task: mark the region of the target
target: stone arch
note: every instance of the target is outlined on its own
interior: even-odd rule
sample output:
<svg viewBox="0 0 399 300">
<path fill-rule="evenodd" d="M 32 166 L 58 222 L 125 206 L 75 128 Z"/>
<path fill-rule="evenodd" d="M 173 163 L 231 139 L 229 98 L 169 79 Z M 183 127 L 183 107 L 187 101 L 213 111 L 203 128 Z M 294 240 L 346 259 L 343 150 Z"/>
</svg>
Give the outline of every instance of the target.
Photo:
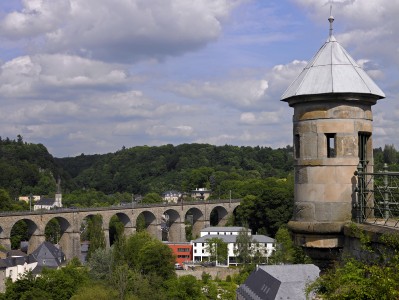
<svg viewBox="0 0 399 300">
<path fill-rule="evenodd" d="M 139 230 L 141 229 L 137 227 L 140 224 L 137 224 L 137 221 L 141 215 L 142 216 L 144 217 L 144 229 L 146 230 L 152 235 L 158 238 L 159 237 L 159 233 L 157 229 L 157 219 L 153 212 L 145 210 L 144 209 L 137 217 L 136 222 L 136 227 Z"/>
<path fill-rule="evenodd" d="M 185 241 L 184 223 L 180 215 L 176 210 L 172 209 L 167 209 L 163 214 L 161 224 L 162 235 L 163 234 L 162 240 L 166 240 L 172 242 L 178 242 Z M 165 239 L 163 238 L 166 237 Z"/>
<path fill-rule="evenodd" d="M 12 241 L 13 239 L 15 226 L 21 222 L 25 223 L 27 228 L 25 233 L 21 240 L 18 241 L 20 242 L 25 239 L 28 243 L 28 247 L 27 252 L 30 253 L 34 251 L 41 243 L 45 241 L 44 230 L 41 229 L 38 224 L 36 224 L 33 220 L 26 218 L 22 218 L 20 219 L 15 221 L 10 227 L 10 231 L 9 235 L 10 239 L 10 248 L 19 248 L 19 245 L 12 245 Z"/>
<path fill-rule="evenodd" d="M 194 207 L 188 210 L 185 215 L 186 233 L 187 231 L 187 226 L 188 228 L 191 224 L 191 239 L 194 239 L 200 236 L 200 232 L 205 226 L 205 221 L 203 212 L 199 209 Z"/>
<path fill-rule="evenodd" d="M 109 242 L 111 246 L 112 245 L 114 241 L 114 236 L 113 238 L 114 233 L 112 232 L 111 231 L 111 221 L 113 217 L 117 217 L 120 222 L 122 223 L 124 228 L 123 233 L 126 236 L 128 236 L 134 233 L 134 230 L 133 225 L 131 220 L 126 213 L 121 212 L 117 212 L 111 216 L 110 217 L 108 221 L 109 238 Z"/>
<path fill-rule="evenodd" d="M 98 216 L 102 217 L 101 218 L 101 228 L 103 232 L 105 240 L 106 245 L 108 248 L 109 244 L 109 233 L 108 228 L 104 228 L 104 217 L 102 214 L 94 213 L 91 213 L 84 215 L 80 221 L 79 227 L 79 231 L 81 236 L 81 242 L 85 242 L 89 241 L 88 232 L 88 221 Z"/>
<path fill-rule="evenodd" d="M 222 206 L 215 206 L 211 211 L 209 217 L 211 227 L 212 226 L 222 226 L 226 225 L 228 217 L 228 213 L 227 209 Z"/>
<path fill-rule="evenodd" d="M 56 237 L 55 241 L 49 241 L 60 246 L 60 248 L 69 259 L 73 254 L 74 248 L 78 247 L 78 245 L 76 245 L 76 241 L 74 239 L 74 232 L 72 226 L 68 220 L 63 217 L 59 216 L 55 216 L 57 217 L 52 218 L 45 224 L 45 228 L 44 231 L 46 235 L 46 230 L 48 227 L 51 221 L 55 219 L 58 222 L 59 226 L 59 232 L 54 233 L 60 235 Z M 46 239 L 47 241 L 47 237 L 45 237 Z"/>
</svg>

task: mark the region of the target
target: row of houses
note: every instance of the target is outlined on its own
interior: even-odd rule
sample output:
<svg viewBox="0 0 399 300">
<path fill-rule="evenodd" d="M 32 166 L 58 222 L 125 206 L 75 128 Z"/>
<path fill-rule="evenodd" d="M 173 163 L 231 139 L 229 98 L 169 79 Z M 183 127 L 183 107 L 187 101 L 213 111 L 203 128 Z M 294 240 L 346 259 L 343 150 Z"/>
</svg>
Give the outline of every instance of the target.
<svg viewBox="0 0 399 300">
<path fill-rule="evenodd" d="M 176 257 L 176 263 L 182 266 L 191 262 L 199 263 L 204 262 L 209 262 L 211 255 L 209 251 L 209 241 L 213 238 L 218 238 L 227 244 L 227 260 L 222 262 L 218 262 L 218 264 L 230 266 L 231 265 L 238 265 L 237 256 L 237 238 L 241 232 L 245 232 L 250 237 L 251 241 L 250 246 L 249 246 L 253 253 L 256 253 L 259 257 L 267 259 L 271 256 L 275 248 L 275 241 L 274 239 L 264 235 L 252 235 L 250 230 L 243 227 L 208 227 L 200 230 L 200 237 L 187 243 L 173 243 L 165 242 L 172 250 Z"/>
<path fill-rule="evenodd" d="M 171 203 L 177 203 L 181 201 L 185 196 L 188 196 L 194 199 L 199 200 L 207 200 L 210 196 L 212 191 L 205 188 L 195 188 L 197 189 L 193 190 L 189 193 L 183 193 L 179 191 L 173 190 L 167 191 L 163 193 L 162 194 L 162 198 L 164 202 Z"/>
</svg>

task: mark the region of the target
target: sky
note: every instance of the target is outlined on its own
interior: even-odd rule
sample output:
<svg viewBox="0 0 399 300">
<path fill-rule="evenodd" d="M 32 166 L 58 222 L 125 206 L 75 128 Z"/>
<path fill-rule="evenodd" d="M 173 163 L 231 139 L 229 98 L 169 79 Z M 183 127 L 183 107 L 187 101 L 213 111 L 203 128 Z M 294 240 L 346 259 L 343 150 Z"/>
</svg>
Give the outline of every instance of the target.
<svg viewBox="0 0 399 300">
<path fill-rule="evenodd" d="M 334 17 L 334 36 L 385 93 L 387 97 L 373 106 L 374 126 L 373 138 L 374 148 L 392 144 L 399 150 L 398 102 L 399 90 L 399 0 L 134 0 L 14 0 L 0 2 L 0 137 L 15 139 L 20 134 L 26 142 L 44 144 L 54 157 L 72 157 L 82 154 L 102 154 L 136 146 L 193 143 L 206 143 L 214 145 L 260 146 L 276 148 L 292 145 L 292 121 L 293 109 L 280 100 L 284 92 L 328 38 L 330 6 Z"/>
</svg>

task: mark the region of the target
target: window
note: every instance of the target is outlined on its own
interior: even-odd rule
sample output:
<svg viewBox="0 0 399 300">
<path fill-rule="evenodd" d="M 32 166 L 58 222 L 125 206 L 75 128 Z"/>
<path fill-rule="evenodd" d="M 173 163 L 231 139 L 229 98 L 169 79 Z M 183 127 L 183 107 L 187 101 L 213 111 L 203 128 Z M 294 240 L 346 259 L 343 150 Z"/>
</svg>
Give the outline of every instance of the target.
<svg viewBox="0 0 399 300">
<path fill-rule="evenodd" d="M 180 252 L 188 252 L 191 250 L 188 248 L 178 248 L 177 251 Z"/>
<path fill-rule="evenodd" d="M 298 134 L 297 133 L 294 137 L 294 146 L 295 156 L 296 158 L 300 158 L 300 135 Z"/>
<path fill-rule="evenodd" d="M 326 133 L 327 145 L 327 157 L 330 158 L 336 157 L 336 134 L 334 133 Z"/>
<path fill-rule="evenodd" d="M 358 154 L 359 158 L 359 162 L 365 170 L 366 167 L 368 162 L 367 160 L 368 154 L 368 150 L 369 150 L 367 146 L 369 138 L 370 138 L 371 134 L 367 132 L 359 132 L 358 135 L 358 146 L 359 152 Z"/>
<path fill-rule="evenodd" d="M 204 253 L 204 249 L 202 249 L 202 253 Z"/>
<path fill-rule="evenodd" d="M 195 248 L 194 253 L 197 253 L 197 250 Z"/>
</svg>

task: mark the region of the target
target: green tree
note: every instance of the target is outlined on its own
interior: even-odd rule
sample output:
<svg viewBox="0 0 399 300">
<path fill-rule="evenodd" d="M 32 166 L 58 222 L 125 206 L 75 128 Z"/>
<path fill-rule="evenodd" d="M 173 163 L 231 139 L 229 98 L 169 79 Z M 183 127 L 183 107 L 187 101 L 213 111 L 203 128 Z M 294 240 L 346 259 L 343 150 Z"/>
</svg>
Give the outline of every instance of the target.
<svg viewBox="0 0 399 300">
<path fill-rule="evenodd" d="M 174 268 L 175 258 L 172 251 L 168 246 L 157 240 L 153 238 L 153 239 L 145 243 L 138 253 L 138 255 L 140 262 L 141 270 L 144 275 L 155 275 L 161 277 L 159 278 L 168 279 L 176 276 Z"/>
<path fill-rule="evenodd" d="M 223 239 L 215 237 L 216 238 L 209 238 L 204 241 L 207 243 L 205 250 L 210 254 L 210 261 L 215 261 L 221 263 L 225 262 L 227 261 L 228 251 L 228 247 L 227 243 L 223 241 Z"/>
<path fill-rule="evenodd" d="M 28 226 L 25 220 L 21 220 L 17 222 L 16 222 L 12 228 L 11 230 L 10 237 L 11 245 L 11 249 L 19 249 L 20 247 L 20 242 L 23 241 L 28 241 L 30 237 L 28 231 Z"/>
<path fill-rule="evenodd" d="M 163 199 L 162 198 L 159 194 L 151 192 L 153 193 L 151 193 L 146 194 L 143 198 L 142 203 L 148 204 L 155 203 L 162 203 Z"/>
<path fill-rule="evenodd" d="M 251 245 L 253 241 L 253 239 L 248 229 L 249 228 L 244 227 L 244 228 L 240 230 L 236 239 L 236 247 L 234 251 L 236 257 L 237 257 L 237 262 L 246 264 L 251 262 L 251 259 L 253 255 L 252 249 Z"/>
<path fill-rule="evenodd" d="M 168 299 L 183 300 L 195 300 L 208 299 L 203 295 L 202 288 L 201 282 L 196 279 L 193 275 L 185 275 L 180 277 L 171 279 L 166 282 L 167 291 L 166 293 Z"/>
<path fill-rule="evenodd" d="M 13 202 L 8 192 L 4 189 L 0 189 L 0 211 L 8 211 L 12 210 L 12 206 Z"/>
<path fill-rule="evenodd" d="M 111 249 L 99 248 L 95 250 L 94 251 L 88 261 L 89 273 L 93 279 L 106 279 L 109 274 L 111 273 L 113 265 L 113 255 Z"/>
<path fill-rule="evenodd" d="M 56 218 L 52 218 L 47 224 L 45 228 L 45 233 L 46 241 L 48 241 L 52 243 L 53 244 L 58 244 L 59 240 L 61 237 L 61 228 L 59 222 Z"/>
<path fill-rule="evenodd" d="M 71 300 L 105 300 L 116 299 L 117 297 L 117 293 L 115 290 L 100 283 L 91 283 L 90 285 L 86 285 L 82 287 L 78 290 L 76 294 L 71 297 Z M 50 299 L 48 298 L 40 298 L 43 299 Z"/>
<path fill-rule="evenodd" d="M 88 221 L 87 222 L 87 231 L 88 239 L 90 242 L 88 251 L 87 255 L 87 259 L 90 259 L 90 257 L 95 250 L 99 248 L 105 248 L 105 238 L 103 230 L 102 217 L 101 215 L 95 215 L 91 217 L 90 217 Z"/>
</svg>

